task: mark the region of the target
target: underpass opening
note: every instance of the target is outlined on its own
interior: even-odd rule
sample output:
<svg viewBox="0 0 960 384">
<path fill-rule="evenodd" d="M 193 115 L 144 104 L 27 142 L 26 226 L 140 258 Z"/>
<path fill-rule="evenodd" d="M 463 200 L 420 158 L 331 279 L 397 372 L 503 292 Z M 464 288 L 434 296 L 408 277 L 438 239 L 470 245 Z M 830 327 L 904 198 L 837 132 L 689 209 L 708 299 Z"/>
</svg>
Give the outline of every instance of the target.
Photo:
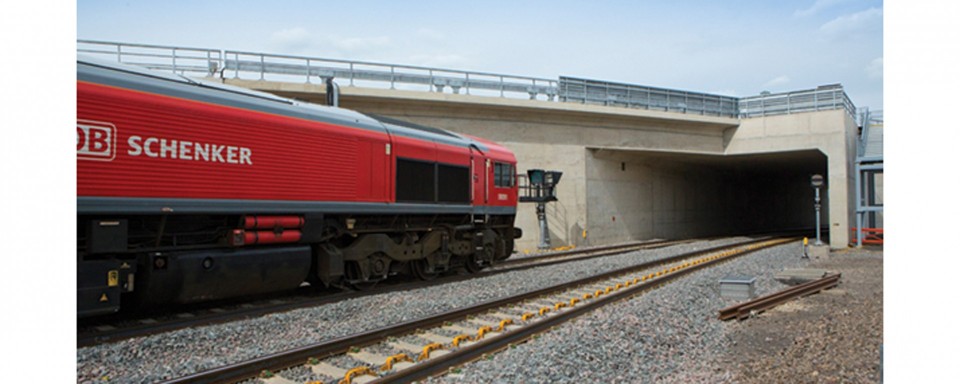
<svg viewBox="0 0 960 384">
<path fill-rule="evenodd" d="M 587 222 L 592 234 L 590 242 L 595 244 L 661 238 L 673 239 L 728 235 L 770 233 L 803 229 L 811 237 L 815 237 L 814 189 L 810 184 L 811 175 L 820 174 L 827 178 L 827 157 L 819 150 L 810 150 L 743 155 L 723 155 L 603 148 L 586 148 L 586 168 Z M 821 188 L 821 227 L 825 229 L 830 221 L 827 185 Z M 823 231 L 822 238 L 827 241 L 827 231 Z"/>
</svg>

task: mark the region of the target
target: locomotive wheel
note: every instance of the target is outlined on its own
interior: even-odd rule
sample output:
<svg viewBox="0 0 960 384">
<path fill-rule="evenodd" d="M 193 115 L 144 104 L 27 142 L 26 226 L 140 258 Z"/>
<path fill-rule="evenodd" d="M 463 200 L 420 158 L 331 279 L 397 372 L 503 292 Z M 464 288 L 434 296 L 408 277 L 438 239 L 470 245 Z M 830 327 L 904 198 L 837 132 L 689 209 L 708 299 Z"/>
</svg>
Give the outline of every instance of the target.
<svg viewBox="0 0 960 384">
<path fill-rule="evenodd" d="M 468 256 L 464 266 L 467 272 L 471 274 L 475 274 L 479 272 L 485 267 L 479 263 L 475 254 L 472 254 Z"/>
<path fill-rule="evenodd" d="M 421 280 L 426 281 L 434 280 L 438 275 L 437 271 L 427 272 L 428 264 L 427 259 L 419 259 L 411 262 L 411 269 L 414 276 Z"/>
<path fill-rule="evenodd" d="M 356 263 L 348 262 L 345 267 L 345 281 L 352 289 L 359 291 L 365 291 L 373 289 L 380 280 L 365 280 L 360 267 Z"/>
</svg>

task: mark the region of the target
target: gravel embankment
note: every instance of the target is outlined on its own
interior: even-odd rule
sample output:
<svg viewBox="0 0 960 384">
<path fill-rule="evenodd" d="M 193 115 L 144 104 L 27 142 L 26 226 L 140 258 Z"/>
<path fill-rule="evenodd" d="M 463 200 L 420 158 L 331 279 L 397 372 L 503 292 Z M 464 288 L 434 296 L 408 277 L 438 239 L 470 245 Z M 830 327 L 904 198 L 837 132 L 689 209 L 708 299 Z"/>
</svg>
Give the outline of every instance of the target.
<svg viewBox="0 0 960 384">
<path fill-rule="evenodd" d="M 508 273 L 462 282 L 403 292 L 371 296 L 308 309 L 301 309 L 238 322 L 182 330 L 105 345 L 77 349 L 77 379 L 81 383 L 105 382 L 144 383 L 160 381 L 308 344 L 365 331 L 523 292 L 680 253 L 742 241 L 747 238 L 730 238 L 721 240 L 696 242 L 658 249 L 633 252 L 622 255 Z M 645 318 L 637 315 L 637 322 Z"/>
<path fill-rule="evenodd" d="M 767 383 L 781 381 L 786 378 L 795 383 L 880 383 L 880 346 L 883 340 L 883 251 L 851 250 L 833 252 L 830 259 L 815 262 L 812 266 L 842 273 L 842 279 L 839 287 L 789 303 L 751 320 L 731 325 L 726 332 L 734 345 L 729 351 L 715 360 L 714 365 L 729 367 L 737 372 L 735 380 L 741 383 Z"/>
<path fill-rule="evenodd" d="M 815 361 L 795 370 L 783 369 L 778 363 L 782 358 L 805 359 L 812 351 L 825 358 L 818 363 L 838 367 L 869 367 L 879 362 L 878 356 L 851 356 L 860 363 L 854 365 L 838 355 L 850 350 L 871 345 L 876 332 L 844 333 L 842 329 L 853 330 L 861 323 L 841 324 L 852 318 L 829 310 L 823 311 L 827 319 L 805 322 L 779 320 L 758 338 L 761 343 L 768 343 L 769 336 L 784 330 L 777 325 L 789 324 L 790 333 L 779 337 L 789 337 L 792 344 L 745 356 L 736 348 L 747 340 L 757 341 L 752 325 L 780 315 L 774 311 L 743 322 L 722 322 L 716 319 L 719 309 L 735 303 L 719 297 L 719 279 L 731 274 L 756 276 L 757 295 L 764 295 L 787 287 L 772 279 L 775 273 L 785 268 L 807 266 L 809 262 L 800 258 L 800 243 L 791 243 L 743 256 L 713 268 L 694 273 L 627 301 L 607 307 L 555 328 L 531 341 L 513 347 L 486 360 L 476 361 L 460 368 L 459 373 L 431 379 L 432 382 L 505 383 L 657 382 L 693 383 L 742 382 L 766 383 L 792 381 L 800 375 L 824 376 L 824 371 L 813 375 Z M 860 282 L 865 274 L 841 270 L 844 274 L 842 287 L 859 286 L 858 290 L 870 292 L 873 288 Z M 839 381 L 878 381 L 867 370 L 848 368 Z M 843 251 L 836 259 L 848 259 L 847 264 L 854 270 L 864 260 Z M 839 297 L 844 294 L 826 293 L 805 298 L 800 301 L 830 301 L 829 297 Z M 882 292 L 859 297 L 865 303 L 882 302 Z M 819 268 L 838 269 L 837 264 L 817 263 Z M 878 317 L 883 312 L 872 306 L 869 311 Z M 842 347 L 841 353 L 833 353 L 843 342 L 851 345 Z"/>
</svg>

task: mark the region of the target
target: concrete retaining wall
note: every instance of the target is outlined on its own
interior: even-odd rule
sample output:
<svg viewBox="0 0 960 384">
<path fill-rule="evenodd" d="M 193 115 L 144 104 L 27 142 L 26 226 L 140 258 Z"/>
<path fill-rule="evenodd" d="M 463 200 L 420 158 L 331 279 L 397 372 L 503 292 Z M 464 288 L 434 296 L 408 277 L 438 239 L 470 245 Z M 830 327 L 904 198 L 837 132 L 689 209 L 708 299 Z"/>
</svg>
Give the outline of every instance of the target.
<svg viewBox="0 0 960 384">
<path fill-rule="evenodd" d="M 845 248 L 853 218 L 853 161 L 856 132 L 855 121 L 841 110 L 826 111 L 746 119 L 738 119 L 579 104 L 436 93 L 345 87 L 341 89 L 341 106 L 477 136 L 500 142 L 517 154 L 519 173 L 534 168 L 564 171 L 557 193 L 560 202 L 547 204 L 553 246 L 609 243 L 638 239 L 704 236 L 756 229 L 812 226 L 812 191 L 807 184 L 810 173 L 824 169 L 830 188 L 825 194 L 824 222 L 829 225 L 832 248 Z M 318 103 L 324 101 L 322 86 L 238 80 L 227 80 L 233 84 Z M 800 151 L 818 151 L 825 156 L 799 156 L 797 161 L 812 164 L 791 165 L 790 158 L 776 160 L 784 166 L 755 169 L 748 161 L 712 167 L 711 159 L 720 162 L 738 155 L 775 154 Z M 517 243 L 518 249 L 536 249 L 539 229 L 533 204 L 520 204 L 517 222 L 526 235 Z M 636 151 L 671 153 L 675 156 L 667 160 Z M 692 162 L 683 160 L 683 154 L 716 157 Z"/>
</svg>

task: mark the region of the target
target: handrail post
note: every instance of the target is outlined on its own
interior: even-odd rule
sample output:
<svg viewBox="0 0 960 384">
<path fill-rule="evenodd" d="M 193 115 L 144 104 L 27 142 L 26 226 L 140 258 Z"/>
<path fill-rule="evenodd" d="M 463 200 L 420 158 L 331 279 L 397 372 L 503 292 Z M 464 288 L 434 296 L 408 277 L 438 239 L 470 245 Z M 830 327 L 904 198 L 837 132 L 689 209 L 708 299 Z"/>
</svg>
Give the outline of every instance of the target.
<svg viewBox="0 0 960 384">
<path fill-rule="evenodd" d="M 116 49 L 117 47 L 117 61 L 118 63 L 122 63 L 121 56 L 122 58 L 122 48 L 121 44 L 117 44 Z"/>
<path fill-rule="evenodd" d="M 173 48 L 172 51 L 172 60 L 173 72 L 176 73 L 177 71 L 177 48 Z"/>
<path fill-rule="evenodd" d="M 350 82 L 349 84 L 351 87 L 354 86 L 354 63 L 352 62 L 351 61 L 349 66 L 350 70 Z"/>
<path fill-rule="evenodd" d="M 465 82 L 466 94 L 469 95 L 470 95 L 470 74 L 468 71 L 466 74 L 465 72 L 466 84 Z"/>
<path fill-rule="evenodd" d="M 500 85 L 499 83 L 500 89 L 500 97 L 504 97 L 504 76 L 502 75 L 499 76 L 500 81 Z"/>
<path fill-rule="evenodd" d="M 391 78 L 390 83 L 391 87 L 390 88 L 391 90 L 395 89 L 395 68 L 392 64 L 390 67 L 391 73 Z"/>
<path fill-rule="evenodd" d="M 308 57 L 306 60 L 307 65 L 306 76 L 306 83 L 309 84 L 311 83 L 310 79 L 311 73 L 311 61 Z"/>
<path fill-rule="evenodd" d="M 260 54 L 260 80 L 262 81 L 264 80 L 265 68 L 265 58 L 264 54 Z"/>
</svg>

